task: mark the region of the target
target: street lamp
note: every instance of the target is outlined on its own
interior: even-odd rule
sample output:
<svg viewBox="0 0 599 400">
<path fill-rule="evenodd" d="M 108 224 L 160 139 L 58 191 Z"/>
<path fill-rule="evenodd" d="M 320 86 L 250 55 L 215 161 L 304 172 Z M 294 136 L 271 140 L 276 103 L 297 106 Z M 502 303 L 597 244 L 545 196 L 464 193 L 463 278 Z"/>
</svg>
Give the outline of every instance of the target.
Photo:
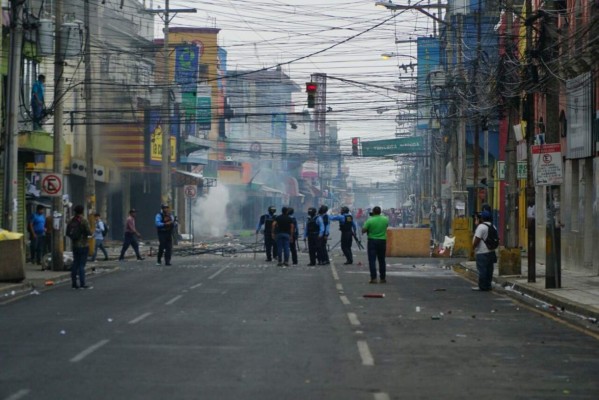
<svg viewBox="0 0 599 400">
<path fill-rule="evenodd" d="M 393 57 L 406 57 L 411 58 L 417 60 L 417 58 L 411 55 L 405 54 L 401 54 L 393 52 L 384 52 L 386 53 L 382 53 L 381 56 L 384 60 L 387 60 Z"/>
</svg>

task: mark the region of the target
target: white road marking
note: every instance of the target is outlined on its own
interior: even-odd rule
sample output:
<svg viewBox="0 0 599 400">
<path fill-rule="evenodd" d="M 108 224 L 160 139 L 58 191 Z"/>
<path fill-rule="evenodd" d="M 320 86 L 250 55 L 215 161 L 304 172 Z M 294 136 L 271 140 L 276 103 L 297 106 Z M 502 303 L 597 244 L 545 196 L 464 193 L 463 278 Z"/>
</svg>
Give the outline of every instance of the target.
<svg viewBox="0 0 599 400">
<path fill-rule="evenodd" d="M 346 297 L 348 296 L 343 295 L 339 297 L 341 298 L 340 299 L 344 305 L 349 305 L 351 304 L 348 298 Z"/>
<path fill-rule="evenodd" d="M 209 277 L 207 278 L 211 280 L 230 267 L 224 267 L 222 268 Z"/>
<path fill-rule="evenodd" d="M 28 389 L 22 389 L 17 392 L 6 398 L 4 399 L 7 400 L 16 400 L 21 399 L 28 395 L 30 392 L 30 390 Z"/>
<path fill-rule="evenodd" d="M 110 341 L 107 339 L 105 339 L 89 347 L 71 359 L 70 362 L 74 362 L 72 363 L 78 362 L 82 360 L 89 355 L 100 348 L 108 343 Z"/>
<path fill-rule="evenodd" d="M 336 285 L 336 289 L 339 291 L 343 291 L 343 285 L 341 283 L 337 283 Z"/>
<path fill-rule="evenodd" d="M 182 298 L 182 295 L 177 295 L 179 296 L 176 296 L 164 304 L 167 305 L 171 305 L 175 302 L 181 298 Z"/>
<path fill-rule="evenodd" d="M 332 263 L 331 264 L 331 269 L 334 280 L 337 280 L 338 282 L 339 278 L 338 274 L 336 270 L 336 269 Z"/>
<path fill-rule="evenodd" d="M 198 283 L 198 284 L 191 286 L 190 289 L 192 289 L 192 290 L 197 288 L 203 285 L 201 284 L 203 283 Z"/>
<path fill-rule="evenodd" d="M 356 314 L 354 313 L 348 313 L 347 315 L 351 325 L 356 326 L 357 326 L 361 325 L 358 319 Z"/>
<path fill-rule="evenodd" d="M 390 400 L 390 398 L 388 394 L 386 393 L 380 392 L 378 393 L 374 393 L 374 400 Z"/>
<path fill-rule="evenodd" d="M 149 312 L 141 315 L 128 322 L 130 324 L 135 324 L 139 322 L 152 314 L 153 313 Z"/>
<path fill-rule="evenodd" d="M 374 360 L 369 348 L 369 347 L 366 341 L 358 341 L 357 344 L 360 355 L 362 359 L 362 364 L 365 366 L 374 366 Z"/>
</svg>

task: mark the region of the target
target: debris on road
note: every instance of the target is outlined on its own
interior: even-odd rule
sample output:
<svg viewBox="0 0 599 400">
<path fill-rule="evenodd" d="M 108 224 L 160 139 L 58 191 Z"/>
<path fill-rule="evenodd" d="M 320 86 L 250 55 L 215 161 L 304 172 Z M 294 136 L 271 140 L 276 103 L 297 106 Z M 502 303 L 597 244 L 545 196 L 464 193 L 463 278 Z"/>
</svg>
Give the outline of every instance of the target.
<svg viewBox="0 0 599 400">
<path fill-rule="evenodd" d="M 363 295 L 364 298 L 384 298 L 385 296 L 385 294 L 383 293 L 368 293 Z"/>
</svg>

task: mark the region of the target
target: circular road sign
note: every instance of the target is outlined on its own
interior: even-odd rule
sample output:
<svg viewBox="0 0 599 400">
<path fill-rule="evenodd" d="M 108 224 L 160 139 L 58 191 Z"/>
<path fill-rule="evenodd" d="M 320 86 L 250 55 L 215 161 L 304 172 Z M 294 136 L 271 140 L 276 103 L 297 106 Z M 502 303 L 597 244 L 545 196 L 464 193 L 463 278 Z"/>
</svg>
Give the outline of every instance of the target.
<svg viewBox="0 0 599 400">
<path fill-rule="evenodd" d="M 194 185 L 185 185 L 184 188 L 185 197 L 189 199 L 193 199 L 197 197 L 197 187 Z"/>
<path fill-rule="evenodd" d="M 42 178 L 41 184 L 43 193 L 49 196 L 60 196 L 62 193 L 62 176 L 59 174 L 45 174 Z"/>
</svg>

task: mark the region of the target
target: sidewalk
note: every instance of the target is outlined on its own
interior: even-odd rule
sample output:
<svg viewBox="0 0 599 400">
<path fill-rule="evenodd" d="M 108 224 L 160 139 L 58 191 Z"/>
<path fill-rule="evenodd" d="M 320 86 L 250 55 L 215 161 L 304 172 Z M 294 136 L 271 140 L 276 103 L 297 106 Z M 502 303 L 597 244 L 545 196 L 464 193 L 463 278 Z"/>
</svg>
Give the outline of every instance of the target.
<svg viewBox="0 0 599 400">
<path fill-rule="evenodd" d="M 526 256 L 522 260 L 521 276 L 498 276 L 498 267 L 494 267 L 494 282 L 502 287 L 508 292 L 513 291 L 548 303 L 550 309 L 571 312 L 585 318 L 592 323 L 596 323 L 599 319 L 599 277 L 589 272 L 574 271 L 561 268 L 561 289 L 545 289 L 545 265 L 536 263 L 536 278 L 534 283 L 528 283 L 528 268 Z M 471 278 L 476 279 L 477 273 L 475 262 L 467 261 L 456 265 L 457 269 L 462 269 Z"/>
</svg>

